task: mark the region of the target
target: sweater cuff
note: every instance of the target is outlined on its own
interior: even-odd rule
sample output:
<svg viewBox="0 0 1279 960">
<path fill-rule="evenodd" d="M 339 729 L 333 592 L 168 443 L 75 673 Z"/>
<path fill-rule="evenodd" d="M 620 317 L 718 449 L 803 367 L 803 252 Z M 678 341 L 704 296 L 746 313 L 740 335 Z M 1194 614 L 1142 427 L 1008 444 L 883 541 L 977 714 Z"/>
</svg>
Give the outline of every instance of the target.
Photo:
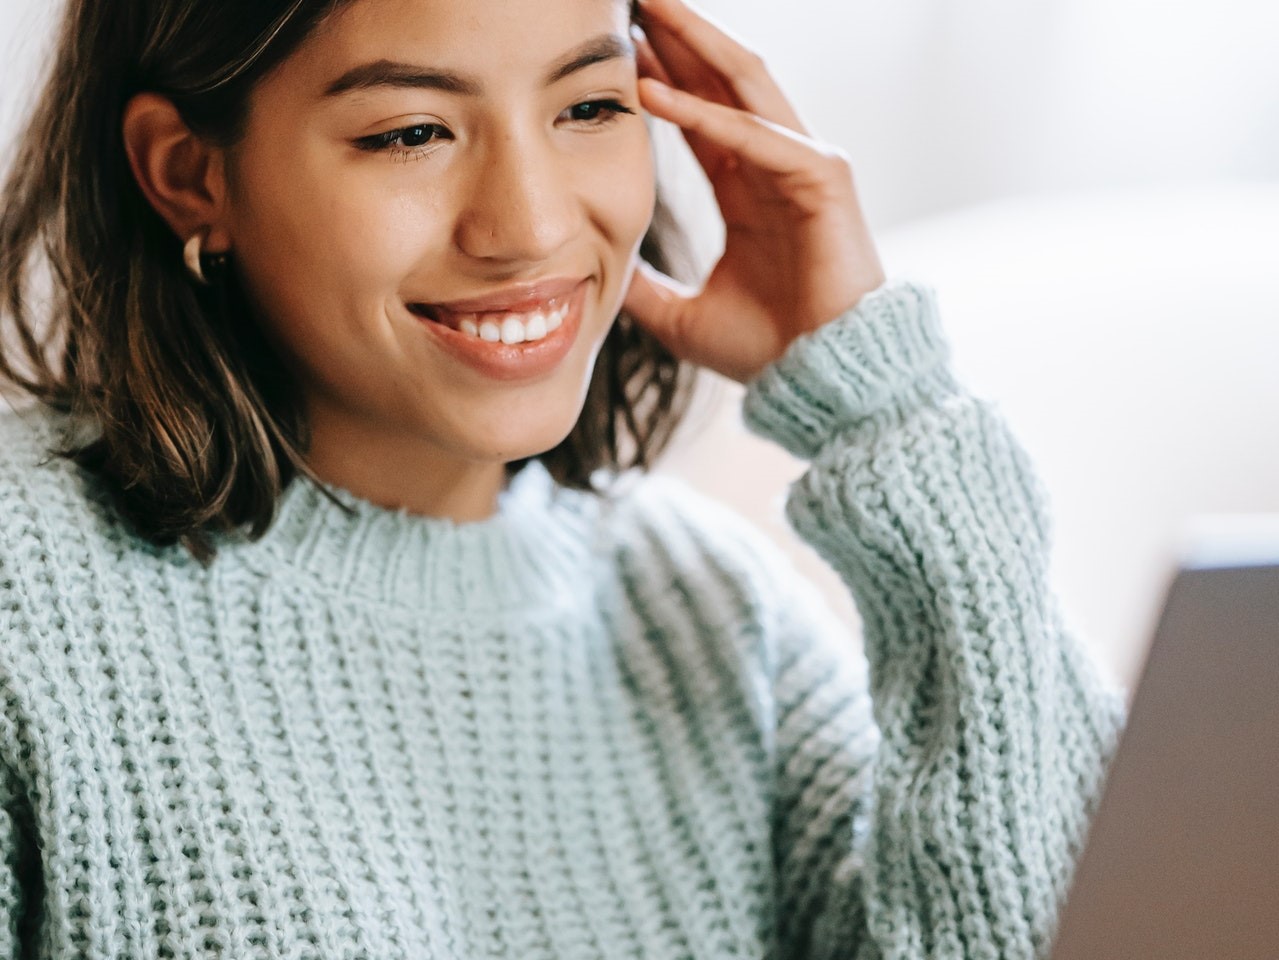
<svg viewBox="0 0 1279 960">
<path fill-rule="evenodd" d="M 930 287 L 903 280 L 892 280 L 864 296 L 852 309 L 830 322 L 793 340 L 783 355 L 767 366 L 746 388 L 741 414 L 748 431 L 776 442 L 796 457 L 812 460 L 833 435 L 867 420 L 899 415 L 959 392 L 949 364 L 950 350 L 940 326 L 935 293 Z"/>
</svg>

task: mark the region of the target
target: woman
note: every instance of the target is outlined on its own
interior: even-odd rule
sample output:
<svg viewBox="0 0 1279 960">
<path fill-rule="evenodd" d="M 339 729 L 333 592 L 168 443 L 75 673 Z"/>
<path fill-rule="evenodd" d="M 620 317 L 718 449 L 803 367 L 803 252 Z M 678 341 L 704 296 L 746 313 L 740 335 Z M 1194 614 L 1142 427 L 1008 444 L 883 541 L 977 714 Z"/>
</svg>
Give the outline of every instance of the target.
<svg viewBox="0 0 1279 960">
<path fill-rule="evenodd" d="M 1047 582 L 1047 516 L 1028 462 L 997 416 L 954 381 L 930 290 L 885 277 L 860 211 L 847 159 L 811 138 L 756 57 L 676 0 L 346 0 L 71 0 L 50 74 L 8 180 L 0 224 L 6 379 L 41 403 L 0 419 L 1 850 L 0 955 L 51 957 L 1027 957 L 1044 955 L 1123 714 L 1062 624 Z M 743 382 L 747 425 L 812 463 L 788 494 L 788 518 L 845 579 L 865 620 L 865 655 L 757 532 L 674 481 L 609 482 L 651 463 L 683 408 L 692 364 Z M 712 182 L 728 228 L 724 256 L 697 291 L 671 280 L 644 113 L 679 124 Z"/>
</svg>

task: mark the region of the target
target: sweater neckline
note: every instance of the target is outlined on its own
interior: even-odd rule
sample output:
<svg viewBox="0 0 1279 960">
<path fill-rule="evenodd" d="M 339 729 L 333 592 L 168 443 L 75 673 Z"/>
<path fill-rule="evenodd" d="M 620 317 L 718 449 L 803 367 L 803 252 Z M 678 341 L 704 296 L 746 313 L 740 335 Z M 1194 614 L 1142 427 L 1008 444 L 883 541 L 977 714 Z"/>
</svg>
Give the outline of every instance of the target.
<svg viewBox="0 0 1279 960">
<path fill-rule="evenodd" d="M 297 476 L 282 493 L 273 524 L 259 540 L 234 544 L 229 552 L 268 576 L 293 575 L 309 580 L 328 595 L 433 613 L 451 612 L 478 614 L 552 606 L 585 570 L 590 546 L 590 494 L 560 487 L 539 460 L 532 460 L 511 478 L 499 495 L 495 513 L 485 519 L 461 522 L 378 505 L 332 483 L 323 485 L 349 513 L 324 496 L 316 482 Z"/>
</svg>

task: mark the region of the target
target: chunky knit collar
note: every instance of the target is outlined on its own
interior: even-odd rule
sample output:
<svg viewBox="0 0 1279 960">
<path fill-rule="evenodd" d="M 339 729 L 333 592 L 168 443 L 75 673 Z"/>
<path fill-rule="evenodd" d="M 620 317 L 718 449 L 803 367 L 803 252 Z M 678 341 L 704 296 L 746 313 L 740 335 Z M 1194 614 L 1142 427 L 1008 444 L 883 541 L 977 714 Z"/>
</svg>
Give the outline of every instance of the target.
<svg viewBox="0 0 1279 960">
<path fill-rule="evenodd" d="M 461 522 L 378 506 L 332 484 L 326 488 L 352 511 L 345 514 L 308 479 L 296 478 L 281 496 L 277 518 L 259 541 L 220 548 L 220 560 L 244 562 L 267 574 L 306 579 L 330 595 L 435 613 L 452 612 L 475 614 L 553 607 L 567 589 L 579 588 L 588 569 L 595 504 L 593 495 L 560 487 L 538 461 L 530 461 L 499 495 L 497 512 L 484 520 Z"/>
<path fill-rule="evenodd" d="M 295 478 L 280 496 L 276 517 L 266 533 L 255 542 L 238 533 L 214 536 L 217 548 L 215 568 L 229 573 L 240 567 L 335 598 L 395 607 L 411 614 L 459 614 L 471 620 L 553 613 L 588 587 L 604 531 L 603 516 L 612 499 L 560 486 L 538 460 L 528 462 L 499 494 L 496 513 L 481 521 L 461 522 L 382 507 L 332 484 L 326 488 L 351 511 L 345 513 L 306 478 Z M 67 415 L 39 404 L 17 415 L 42 453 L 77 436 Z M 72 474 L 94 507 L 92 520 L 112 535 L 131 536 L 109 505 L 109 498 L 86 474 L 55 458 L 51 468 Z M 185 566 L 196 564 L 180 544 L 158 549 L 138 540 L 135 547 Z"/>
</svg>

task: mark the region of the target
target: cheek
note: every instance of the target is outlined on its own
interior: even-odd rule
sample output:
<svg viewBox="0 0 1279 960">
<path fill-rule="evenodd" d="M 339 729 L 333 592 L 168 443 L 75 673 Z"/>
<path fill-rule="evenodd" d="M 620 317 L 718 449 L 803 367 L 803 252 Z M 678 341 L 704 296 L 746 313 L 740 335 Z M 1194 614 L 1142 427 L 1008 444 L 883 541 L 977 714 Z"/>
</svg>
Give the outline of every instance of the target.
<svg viewBox="0 0 1279 960">
<path fill-rule="evenodd" d="M 646 135 L 643 141 L 643 149 L 637 153 L 634 162 L 634 168 L 629 174 L 630 188 L 620 191 L 629 202 L 626 214 L 632 227 L 634 237 L 633 246 L 637 246 L 648 229 L 652 219 L 656 197 L 656 176 L 651 145 Z"/>
<path fill-rule="evenodd" d="M 588 203 L 598 224 L 619 256 L 629 257 L 645 234 L 651 221 L 655 199 L 655 173 L 651 148 L 646 131 L 641 127 L 641 133 L 630 137 L 606 158 L 592 164 L 588 170 L 583 172 L 579 180 L 588 196 Z"/>
<path fill-rule="evenodd" d="M 243 159 L 234 202 L 237 209 L 236 240 L 241 260 L 259 299 L 275 314 L 329 323 L 340 312 L 352 317 L 351 306 L 394 293 L 425 245 L 430 244 L 430 224 L 437 222 L 428 193 L 387 189 L 385 176 L 377 176 L 376 161 L 344 165 L 318 151 L 293 151 L 286 157 L 272 143 Z"/>
</svg>

